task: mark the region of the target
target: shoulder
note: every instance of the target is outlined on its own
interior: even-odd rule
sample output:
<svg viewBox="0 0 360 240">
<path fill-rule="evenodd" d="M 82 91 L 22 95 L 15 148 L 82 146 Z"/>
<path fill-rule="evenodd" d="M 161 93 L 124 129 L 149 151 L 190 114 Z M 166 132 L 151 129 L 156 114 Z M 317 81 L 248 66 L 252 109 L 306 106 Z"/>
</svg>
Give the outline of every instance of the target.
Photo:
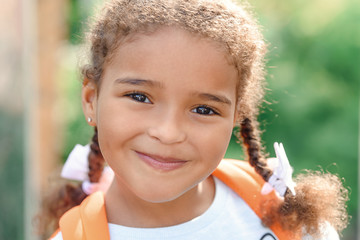
<svg viewBox="0 0 360 240">
<path fill-rule="evenodd" d="M 252 209 L 261 217 L 261 212 L 258 208 L 264 200 L 276 200 L 275 203 L 281 200 L 273 193 L 266 195 L 261 195 L 261 189 L 265 182 L 259 174 L 257 174 L 253 168 L 248 162 L 239 160 L 225 159 L 221 161 L 218 167 L 213 173 L 213 175 L 222 181 L 242 198 L 243 198 L 245 202 L 249 204 Z"/>
<path fill-rule="evenodd" d="M 261 195 L 261 189 L 265 182 L 260 175 L 257 174 L 252 166 L 246 161 L 230 159 L 223 159 L 218 167 L 212 174 L 223 182 L 247 203 L 260 219 L 263 219 L 264 208 L 264 202 L 270 202 L 274 205 L 281 203 L 282 199 L 280 198 L 273 192 L 267 195 Z M 339 236 L 335 229 L 328 223 L 323 224 L 321 229 L 322 235 L 316 240 L 338 240 Z M 275 223 L 276 224 L 270 228 L 278 235 L 279 239 L 288 239 L 290 238 L 285 236 L 289 234 L 289 232 L 283 230 L 279 224 Z M 313 240 L 316 239 L 309 235 L 302 236 L 302 240 Z"/>
<path fill-rule="evenodd" d="M 223 159 L 213 174 L 216 177 L 226 184 L 233 191 L 244 200 L 244 201 L 261 220 L 273 209 L 273 206 L 281 204 L 282 199 L 277 196 L 274 191 L 266 195 L 261 194 L 261 190 L 265 182 L 260 175 L 256 173 L 252 166 L 248 162 L 239 160 L 227 159 Z M 279 222 L 275 222 L 270 227 L 272 231 L 276 234 L 279 239 L 298 239 L 298 236 L 295 236 L 294 233 L 283 229 Z"/>
<path fill-rule="evenodd" d="M 215 177 L 216 188 L 216 197 L 218 197 L 217 195 L 225 195 L 220 199 L 222 200 L 220 214 L 218 215 L 216 227 L 220 227 L 217 229 L 226 229 L 221 231 L 223 235 L 231 237 L 227 239 L 235 239 L 235 235 L 237 239 L 273 239 L 271 240 L 279 239 L 276 234 L 269 228 L 263 224 L 259 216 L 255 214 L 255 213 L 248 203 L 235 192 L 228 186 Z M 220 235 L 218 239 L 223 239 Z"/>
<path fill-rule="evenodd" d="M 261 176 L 257 173 L 256 173 L 254 169 L 247 161 L 232 159 L 223 159 L 218 166 L 214 173 L 216 175 L 227 175 L 231 177 L 239 177 L 239 175 L 245 176 L 253 179 L 256 183 L 261 184 L 265 183 Z"/>
</svg>

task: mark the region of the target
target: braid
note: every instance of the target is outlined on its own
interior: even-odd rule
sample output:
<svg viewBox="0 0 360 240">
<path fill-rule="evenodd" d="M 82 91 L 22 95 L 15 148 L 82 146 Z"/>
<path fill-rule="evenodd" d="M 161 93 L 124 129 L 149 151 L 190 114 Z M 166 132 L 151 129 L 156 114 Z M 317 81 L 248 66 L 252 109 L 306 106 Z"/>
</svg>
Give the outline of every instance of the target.
<svg viewBox="0 0 360 240">
<path fill-rule="evenodd" d="M 38 225 L 38 229 L 39 233 L 44 233 L 42 234 L 47 235 L 52 232 L 59 227 L 58 224 L 60 218 L 66 211 L 75 206 L 80 205 L 83 200 L 87 197 L 87 194 L 83 191 L 82 187 L 82 183 L 75 184 L 73 183 L 67 183 L 65 184 L 54 188 L 54 192 L 44 197 L 43 202 L 43 210 L 39 213 L 37 217 Z M 98 141 L 97 129 L 95 128 L 94 136 L 93 137 L 90 146 L 91 151 L 88 156 L 89 167 L 89 171 L 88 175 L 91 182 L 98 182 L 101 176 L 104 166 L 104 160 L 101 153 L 99 146 Z"/>
<path fill-rule="evenodd" d="M 348 191 L 344 187 L 340 178 L 333 174 L 313 171 L 308 171 L 307 173 L 298 175 L 295 179 L 297 185 L 295 189 L 297 194 L 294 196 L 288 188 L 286 192 L 283 201 L 279 204 L 270 204 L 270 209 L 265 209 L 267 205 L 263 205 L 265 214 L 262 220 L 265 225 L 270 226 L 276 221 L 279 221 L 283 228 L 307 233 L 315 237 L 319 237 L 321 226 L 324 222 L 330 223 L 334 228 L 340 232 L 346 227 L 349 218 L 347 214 L 345 204 L 348 200 Z M 246 117 L 241 123 L 241 136 L 247 152 L 250 164 L 254 167 L 255 171 L 262 176 L 266 182 L 272 174 L 272 170 L 267 165 L 266 160 L 261 151 L 261 146 L 256 121 L 252 121 Z"/>
<path fill-rule="evenodd" d="M 94 135 L 92 138 L 92 142 L 90 145 L 91 152 L 89 154 L 88 158 L 89 166 L 89 170 L 88 175 L 91 183 L 92 182 L 98 182 L 101 176 L 102 172 L 104 168 L 104 159 L 101 152 L 98 141 L 98 132 L 96 126 L 94 129 Z"/>
<path fill-rule="evenodd" d="M 269 177 L 272 175 L 272 171 L 267 167 L 265 156 L 263 156 L 262 149 L 258 134 L 259 130 L 256 130 L 257 124 L 256 124 L 254 128 L 253 122 L 249 118 L 245 118 L 241 123 L 241 131 L 240 133 L 243 140 L 243 143 L 246 148 L 246 150 L 248 157 L 250 165 L 254 167 L 255 171 L 262 176 L 265 181 L 268 181 Z"/>
</svg>

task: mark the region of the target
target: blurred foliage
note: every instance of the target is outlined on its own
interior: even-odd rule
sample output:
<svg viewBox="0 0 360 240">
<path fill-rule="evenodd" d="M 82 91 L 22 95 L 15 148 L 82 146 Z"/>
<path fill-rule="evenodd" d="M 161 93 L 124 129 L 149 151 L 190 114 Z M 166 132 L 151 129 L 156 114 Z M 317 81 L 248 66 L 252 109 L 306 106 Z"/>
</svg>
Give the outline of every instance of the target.
<svg viewBox="0 0 360 240">
<path fill-rule="evenodd" d="M 321 169 L 337 174 L 344 179 L 344 183 L 350 190 L 349 213 L 353 216 L 352 225 L 345 232 L 344 238 L 353 239 L 356 224 L 358 195 L 357 179 L 358 163 L 358 139 L 359 87 L 360 71 L 359 67 L 360 59 L 359 5 L 355 7 L 355 2 L 338 0 L 334 0 L 330 2 L 322 0 L 302 1 L 264 1 L 256 0 L 254 4 L 260 17 L 260 22 L 264 26 L 266 39 L 270 42 L 268 89 L 271 89 L 266 99 L 273 104 L 264 106 L 260 119 L 264 130 L 263 139 L 269 152 L 274 156 L 272 145 L 273 141 L 280 141 L 284 143 L 289 158 L 295 169 L 295 174 L 304 169 Z"/>
<path fill-rule="evenodd" d="M 68 39 L 70 44 L 79 44 L 83 42 L 84 36 L 84 30 L 87 26 L 91 18 L 94 14 L 94 12 L 97 8 L 103 1 L 101 0 L 69 0 L 69 13 L 67 18 L 69 35 Z"/>
<path fill-rule="evenodd" d="M 270 156 L 275 156 L 272 145 L 274 141 L 283 142 L 289 158 L 297 174 L 303 169 L 323 170 L 338 174 L 344 180 L 344 184 L 351 190 L 349 212 L 353 217 L 350 227 L 344 232 L 344 239 L 355 239 L 357 211 L 358 131 L 359 91 L 360 67 L 360 36 L 359 3 L 354 1 L 334 0 L 330 2 L 325 0 L 302 0 L 282 1 L 253 0 L 249 2 L 253 7 L 260 24 L 264 26 L 264 34 L 269 44 L 268 65 L 268 92 L 265 100 L 271 104 L 264 104 L 259 118 L 263 131 L 263 141 Z M 76 143 L 84 144 L 89 141 L 92 131 L 87 125 L 81 112 L 80 99 L 80 84 L 74 62 L 66 60 L 63 73 L 65 81 L 64 86 L 68 97 L 65 104 L 68 114 L 66 129 L 64 159 Z M 83 1 L 71 0 L 71 15 L 69 19 L 71 44 L 79 44 L 82 35 L 79 23 L 85 23 L 90 9 Z M 242 152 L 234 136 L 225 157 L 242 158 Z"/>
<path fill-rule="evenodd" d="M 93 130 L 87 123 L 82 111 L 81 100 L 81 90 L 82 82 L 78 66 L 79 48 L 73 45 L 69 45 L 64 48 L 66 54 L 58 78 L 59 85 L 63 96 L 67 96 L 61 99 L 60 106 L 64 109 L 61 111 L 66 112 L 63 119 L 66 131 L 64 131 L 64 150 L 62 154 L 62 159 L 65 160 L 75 145 L 78 144 L 86 145 L 90 140 L 92 136 Z"/>
<path fill-rule="evenodd" d="M 0 239 L 10 239 L 7 237 L 11 236 L 11 239 L 23 239 L 24 222 L 20 220 L 24 218 L 24 193 L 23 189 L 24 179 L 24 157 L 23 153 L 24 147 L 23 142 L 24 136 L 23 121 L 24 116 L 16 112 L 12 112 L 0 110 L 0 179 L 0 188 L 2 192 L 0 195 Z"/>
</svg>

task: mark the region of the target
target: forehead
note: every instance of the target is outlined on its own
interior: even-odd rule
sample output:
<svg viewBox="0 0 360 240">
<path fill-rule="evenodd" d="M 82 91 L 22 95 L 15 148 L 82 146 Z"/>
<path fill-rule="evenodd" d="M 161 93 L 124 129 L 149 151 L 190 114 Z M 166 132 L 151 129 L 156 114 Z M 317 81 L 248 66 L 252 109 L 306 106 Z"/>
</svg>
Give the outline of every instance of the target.
<svg viewBox="0 0 360 240">
<path fill-rule="evenodd" d="M 224 44 L 208 38 L 198 35 L 200 34 L 191 33 L 178 27 L 160 27 L 138 33 L 134 33 L 127 36 L 120 40 L 115 49 L 112 53 L 107 62 L 111 64 L 114 58 L 118 60 L 123 56 L 125 52 L 132 52 L 132 55 L 136 53 L 142 53 L 145 58 L 147 53 L 163 55 L 164 51 L 169 51 L 174 54 L 180 55 L 184 57 L 195 57 L 196 54 L 190 54 L 194 52 L 203 52 L 207 54 L 202 55 L 202 60 L 208 60 L 215 57 L 220 65 L 232 65 L 236 68 L 232 61 Z"/>
<path fill-rule="evenodd" d="M 204 45 L 204 43 L 210 47 L 216 50 L 223 55 L 230 65 L 235 65 L 231 55 L 228 48 L 228 44 L 219 40 L 216 40 L 210 37 L 203 35 L 206 33 L 196 33 L 177 25 L 165 26 L 155 26 L 150 25 L 148 26 L 139 28 L 138 30 L 134 29 L 134 31 L 127 35 L 123 37 L 119 37 L 118 43 L 114 44 L 114 48 L 113 54 L 119 48 L 126 46 L 127 47 L 132 47 L 132 46 L 144 43 L 150 47 L 149 43 L 160 42 L 166 42 L 174 48 L 176 48 L 176 44 L 180 41 L 184 42 L 185 46 L 186 44 L 190 45 L 195 42 L 199 42 L 199 45 Z M 189 48 L 192 46 L 186 46 Z"/>
<path fill-rule="evenodd" d="M 206 71 L 218 74 L 228 71 L 234 75 L 234 70 L 237 75 L 237 69 L 231 62 L 224 46 L 213 40 L 199 36 L 198 34 L 194 34 L 176 27 L 163 27 L 155 30 L 142 33 L 132 34 L 122 39 L 111 55 L 105 66 L 105 71 L 109 68 L 114 67 L 119 68 L 121 66 L 125 66 L 131 63 L 135 64 L 138 69 L 144 68 L 157 67 L 156 65 L 163 64 L 163 70 L 168 68 L 182 70 L 191 73 L 191 70 L 206 72 Z"/>
</svg>

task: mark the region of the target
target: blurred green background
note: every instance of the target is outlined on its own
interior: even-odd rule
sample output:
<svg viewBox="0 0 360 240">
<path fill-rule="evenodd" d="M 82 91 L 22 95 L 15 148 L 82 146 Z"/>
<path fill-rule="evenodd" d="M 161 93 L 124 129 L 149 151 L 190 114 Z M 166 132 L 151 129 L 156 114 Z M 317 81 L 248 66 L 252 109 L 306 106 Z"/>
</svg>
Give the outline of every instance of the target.
<svg viewBox="0 0 360 240">
<path fill-rule="evenodd" d="M 275 0 L 249 0 L 254 12 L 263 28 L 263 32 L 269 44 L 267 86 L 266 101 L 271 103 L 263 105 L 259 118 L 263 132 L 263 141 L 270 156 L 275 156 L 272 145 L 274 141 L 283 142 L 289 159 L 297 174 L 303 169 L 321 169 L 337 174 L 344 179 L 344 184 L 350 191 L 350 201 L 347 208 L 352 218 L 349 226 L 343 233 L 342 239 L 358 239 L 357 230 L 359 119 L 360 40 L 360 1 L 350 0 L 293 0 L 289 1 Z M 67 96 L 59 103 L 66 112 L 64 119 L 63 148 L 60 161 L 64 161 L 76 143 L 87 144 L 92 134 L 92 130 L 86 123 L 81 111 L 80 98 L 81 79 L 79 79 L 78 60 L 81 54 L 83 31 L 95 5 L 100 0 L 69 0 L 66 21 L 68 28 L 68 37 L 61 52 L 62 60 L 58 76 L 60 89 Z M 0 197 L 0 239 L 23 239 L 24 196 L 23 192 L 24 184 L 22 165 L 24 156 L 23 147 L 24 131 L 23 127 L 12 127 L 21 125 L 25 117 L 21 114 L 15 114 L 0 110 L 0 155 L 1 159 L 0 178 L 1 189 L 7 192 Z M 243 154 L 234 137 L 229 147 L 226 157 L 242 159 Z"/>
</svg>

